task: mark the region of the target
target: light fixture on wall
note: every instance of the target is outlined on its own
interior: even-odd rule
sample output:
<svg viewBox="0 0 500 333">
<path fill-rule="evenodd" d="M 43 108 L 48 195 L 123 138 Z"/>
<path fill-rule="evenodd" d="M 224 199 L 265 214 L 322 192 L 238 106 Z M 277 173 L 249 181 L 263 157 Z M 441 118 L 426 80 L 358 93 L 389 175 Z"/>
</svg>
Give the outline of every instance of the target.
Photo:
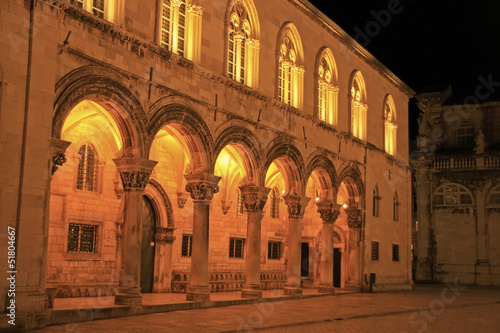
<svg viewBox="0 0 500 333">
<path fill-rule="evenodd" d="M 345 210 L 348 206 L 345 202 L 342 207 L 343 207 Z"/>
</svg>

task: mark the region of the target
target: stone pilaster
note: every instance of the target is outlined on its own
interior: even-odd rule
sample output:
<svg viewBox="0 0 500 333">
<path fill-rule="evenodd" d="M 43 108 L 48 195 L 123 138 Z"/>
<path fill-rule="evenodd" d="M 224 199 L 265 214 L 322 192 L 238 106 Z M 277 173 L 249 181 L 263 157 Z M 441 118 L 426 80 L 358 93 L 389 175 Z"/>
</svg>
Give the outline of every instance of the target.
<svg viewBox="0 0 500 333">
<path fill-rule="evenodd" d="M 142 158 L 132 157 L 126 157 L 118 159 L 113 159 L 116 165 L 122 182 L 123 188 L 124 211 L 121 252 L 121 267 L 119 277 L 119 286 L 118 291 L 115 295 L 115 304 L 137 305 L 142 303 L 142 297 L 140 289 L 141 252 L 142 242 L 141 205 L 142 203 L 144 190 L 153 169 L 158 162 Z"/>
<path fill-rule="evenodd" d="M 191 279 L 188 287 L 186 299 L 189 301 L 210 301 L 210 296 L 208 282 L 208 248 L 209 243 L 208 239 L 209 235 L 209 206 L 214 194 L 219 191 L 218 184 L 221 178 L 211 174 L 201 172 L 192 174 L 184 175 L 187 181 L 186 190 L 190 195 L 194 202 L 193 223 L 193 237 L 191 263 Z"/>
<path fill-rule="evenodd" d="M 341 205 L 335 204 L 329 201 L 324 201 L 317 203 L 318 211 L 320 214 L 323 221 L 321 238 L 320 243 L 320 251 L 321 257 L 319 270 L 320 272 L 320 283 L 319 281 L 318 291 L 322 293 L 334 293 L 335 289 L 333 283 L 333 270 L 334 264 L 333 259 L 333 239 L 334 231 L 333 226 L 340 213 Z"/>
<path fill-rule="evenodd" d="M 252 297 L 261 298 L 262 294 L 260 282 L 261 230 L 261 222 L 263 209 L 266 203 L 270 189 L 263 187 L 258 187 L 253 184 L 239 186 L 247 215 L 247 237 L 245 245 L 245 275 L 246 279 L 242 291 L 242 297 Z"/>
<path fill-rule="evenodd" d="M 362 210 L 358 209 L 356 205 L 352 205 L 345 209 L 348 218 L 349 234 L 349 269 L 348 282 L 349 284 L 359 286 L 360 280 L 360 272 L 359 268 L 360 264 L 360 236 L 362 225 Z"/>
<path fill-rule="evenodd" d="M 301 283 L 301 278 L 300 274 L 301 268 L 301 238 L 302 220 L 305 209 L 310 199 L 311 198 L 294 195 L 290 195 L 290 194 L 283 197 L 287 206 L 288 212 L 288 234 L 287 275 L 284 290 L 285 295 L 302 294 Z"/>
</svg>

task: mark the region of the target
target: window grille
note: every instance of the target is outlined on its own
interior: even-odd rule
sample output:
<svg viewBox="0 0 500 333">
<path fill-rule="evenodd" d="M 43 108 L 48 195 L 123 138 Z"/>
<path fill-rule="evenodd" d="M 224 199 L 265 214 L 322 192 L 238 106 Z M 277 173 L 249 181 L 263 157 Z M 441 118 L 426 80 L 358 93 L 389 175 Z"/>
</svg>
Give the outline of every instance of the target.
<svg viewBox="0 0 500 333">
<path fill-rule="evenodd" d="M 95 253 L 96 253 L 97 229 L 97 225 L 85 224 L 70 223 L 68 233 L 68 252 Z"/>
<path fill-rule="evenodd" d="M 281 244 L 283 243 L 276 241 L 269 241 L 268 244 L 268 259 L 272 259 L 279 260 L 281 257 Z"/>
<path fill-rule="evenodd" d="M 163 0 L 162 7 L 161 32 L 160 45 L 166 49 L 171 51 L 183 57 L 184 57 L 186 20 L 186 5 L 185 1 L 180 1 L 180 3 L 175 3 L 168 0 Z"/>
<path fill-rule="evenodd" d="M 393 244 L 392 247 L 392 260 L 395 261 L 399 261 L 399 245 L 395 244 Z"/>
<path fill-rule="evenodd" d="M 372 241 L 371 244 L 371 260 L 378 260 L 379 258 L 379 242 L 376 242 Z"/>
<path fill-rule="evenodd" d="M 80 147 L 78 154 L 80 155 L 78 167 L 77 178 L 77 182 L 76 186 L 78 190 L 92 191 L 96 191 L 96 185 L 97 181 L 96 177 L 97 161 L 97 155 L 93 147 L 89 144 L 85 144 Z"/>
<path fill-rule="evenodd" d="M 184 257 L 191 257 L 192 253 L 192 247 L 193 235 L 191 234 L 183 234 L 182 237 L 182 247 L 181 256 Z"/>
<path fill-rule="evenodd" d="M 244 247 L 245 239 L 241 238 L 230 237 L 230 241 L 229 252 L 229 257 L 232 258 L 243 258 L 244 256 Z"/>
<path fill-rule="evenodd" d="M 244 209 L 243 198 L 240 190 L 238 188 L 237 193 L 237 213 L 240 214 L 244 214 Z"/>
<path fill-rule="evenodd" d="M 271 191 L 270 210 L 271 219 L 272 218 L 278 219 L 279 217 L 279 201 L 278 192 L 276 188 Z"/>
</svg>

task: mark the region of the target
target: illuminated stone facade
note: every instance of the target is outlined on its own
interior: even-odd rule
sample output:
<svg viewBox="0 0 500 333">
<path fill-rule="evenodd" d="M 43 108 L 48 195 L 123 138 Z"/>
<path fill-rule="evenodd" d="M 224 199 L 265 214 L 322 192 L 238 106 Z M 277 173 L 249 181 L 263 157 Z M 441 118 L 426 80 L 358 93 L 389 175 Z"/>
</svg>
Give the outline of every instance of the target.
<svg viewBox="0 0 500 333">
<path fill-rule="evenodd" d="M 208 300 L 211 292 L 241 290 L 244 297 L 259 297 L 264 289 L 284 288 L 286 294 L 300 294 L 305 287 L 333 293 L 334 287 L 366 290 L 370 274 L 377 275 L 373 290 L 411 288 L 410 172 L 408 166 L 408 99 L 414 92 L 308 1 L 206 1 L 106 0 L 101 8 L 91 1 L 34 1 L 11 0 L 0 3 L 2 21 L 0 70 L 1 168 L 0 208 L 2 235 L 8 226 L 17 227 L 17 320 L 24 327 L 42 326 L 48 290 L 60 297 L 115 295 L 116 304 L 141 304 L 141 292 L 186 292 L 188 300 Z M 3 278 L 0 304 L 5 305 L 7 285 Z M 2 242 L 0 250 L 7 254 L 7 246 Z M 0 267 L 6 272 L 6 260 Z"/>
<path fill-rule="evenodd" d="M 434 282 L 453 281 L 457 280 L 459 284 L 476 285 L 500 285 L 500 192 L 500 136 L 497 129 L 500 124 L 500 102 L 479 102 L 478 96 L 471 96 L 466 99 L 467 104 L 454 103 L 450 87 L 435 89 L 431 89 L 417 96 L 421 109 L 425 112 L 421 115 L 418 142 L 418 152 L 412 155 L 412 161 L 416 170 L 415 176 L 417 207 L 416 219 L 418 240 L 416 273 L 416 281 Z M 475 90 L 483 96 L 488 93 L 488 87 L 483 87 Z"/>
</svg>

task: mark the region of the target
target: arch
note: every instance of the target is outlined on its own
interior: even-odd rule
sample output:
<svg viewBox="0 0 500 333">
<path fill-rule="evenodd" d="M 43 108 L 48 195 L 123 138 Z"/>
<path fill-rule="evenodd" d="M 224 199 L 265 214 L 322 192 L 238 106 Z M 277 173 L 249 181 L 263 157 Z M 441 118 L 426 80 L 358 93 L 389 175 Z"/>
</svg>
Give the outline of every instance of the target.
<svg viewBox="0 0 500 333">
<path fill-rule="evenodd" d="M 337 188 L 337 176 L 335 167 L 332 161 L 328 157 L 328 153 L 323 150 L 317 150 L 310 155 L 308 159 L 307 165 L 304 178 L 307 179 L 312 176 L 313 172 L 318 172 L 318 182 L 321 186 L 322 190 L 324 194 L 328 199 L 332 200 L 336 198 Z"/>
<path fill-rule="evenodd" d="M 124 154 L 136 154 L 140 157 L 145 157 L 147 118 L 138 97 L 132 92 L 132 88 L 127 79 L 109 68 L 91 65 L 76 69 L 66 75 L 56 84 L 52 132 L 53 138 L 61 138 L 62 130 L 65 121 L 70 112 L 76 105 L 85 100 L 95 101 L 107 111 L 118 126 L 121 136 Z"/>
<path fill-rule="evenodd" d="M 188 106 L 177 103 L 166 104 L 164 100 L 160 100 L 150 108 L 152 116 L 148 129 L 149 137 L 149 141 L 148 152 L 155 136 L 161 128 L 167 125 L 174 127 L 183 137 L 187 143 L 191 158 L 191 167 L 193 171 L 200 169 L 204 172 L 212 173 L 214 164 L 215 163 L 213 154 L 214 148 L 214 143 L 212 135 L 209 128 L 201 115 Z"/>
<path fill-rule="evenodd" d="M 362 196 L 365 194 L 365 190 L 363 181 L 361 173 L 355 162 L 350 161 L 344 166 L 339 173 L 337 187 L 338 188 L 343 181 L 348 181 L 352 185 L 355 196 Z"/>
<path fill-rule="evenodd" d="M 257 170 L 259 170 L 264 159 L 264 151 L 260 142 L 256 136 L 247 128 L 241 123 L 233 121 L 228 121 L 220 126 L 215 133 L 216 137 L 214 153 L 214 157 L 217 157 L 226 146 L 229 145 L 233 146 L 243 158 L 246 175 L 247 180 L 260 186 L 264 186 L 264 180 Z"/>
<path fill-rule="evenodd" d="M 301 109 L 303 104 L 304 61 L 304 56 L 303 47 L 300 36 L 297 29 L 293 23 L 287 22 L 282 27 L 278 35 L 277 46 L 277 71 L 276 76 L 278 79 L 276 83 L 277 87 L 276 95 L 278 99 L 284 103 L 296 108 Z"/>
<path fill-rule="evenodd" d="M 440 207 L 444 208 L 449 207 L 466 206 L 470 206 L 474 205 L 474 198 L 471 191 L 465 186 L 458 183 L 446 183 L 437 187 L 432 194 L 432 206 L 436 208 L 436 207 Z"/>
<path fill-rule="evenodd" d="M 262 169 L 263 174 L 261 176 L 264 180 L 267 171 L 272 163 L 274 162 L 283 174 L 287 188 L 287 194 L 293 189 L 300 195 L 304 195 L 305 191 L 305 184 L 308 179 L 304 179 L 305 169 L 305 164 L 302 155 L 298 149 L 292 144 L 293 140 L 291 138 L 283 137 L 278 137 L 269 144 L 269 148 L 266 153 L 265 163 Z"/>
<path fill-rule="evenodd" d="M 500 206 L 500 183 L 494 183 L 486 193 L 486 197 L 485 195 L 486 201 L 485 200 L 486 206 Z"/>
<path fill-rule="evenodd" d="M 166 192 L 161 185 L 157 181 L 153 179 L 149 179 L 148 183 L 143 194 L 149 198 L 155 211 L 157 218 L 157 227 L 165 227 L 174 228 L 175 226 L 173 211 L 172 205 Z"/>
<path fill-rule="evenodd" d="M 354 70 L 351 75 L 349 82 L 349 90 L 348 94 L 349 104 L 349 113 L 351 125 L 350 128 L 351 133 L 362 140 L 366 140 L 367 136 L 366 137 L 367 109 L 368 109 L 367 102 L 366 86 L 365 85 L 364 79 L 360 71 Z"/>
<path fill-rule="evenodd" d="M 383 137 L 384 139 L 384 148 L 386 152 L 392 155 L 396 155 L 397 139 L 397 114 L 396 109 L 393 98 L 390 94 L 387 94 L 384 99 L 383 109 L 384 129 Z"/>
<path fill-rule="evenodd" d="M 316 116 L 321 120 L 333 125 L 337 125 L 338 119 L 338 94 L 339 90 L 338 85 L 338 76 L 336 62 L 330 49 L 324 46 L 319 52 L 317 56 L 314 74 L 315 82 L 315 98 L 316 102 L 315 106 L 316 112 Z"/>
<path fill-rule="evenodd" d="M 230 23 L 232 12 L 233 14 L 233 9 L 237 3 L 241 3 L 245 8 L 247 12 L 247 16 L 252 29 L 249 37 L 259 40 L 261 32 L 260 31 L 260 23 L 257 10 L 253 1 L 251 0 L 229 0 L 226 12 L 226 23 Z"/>
</svg>

